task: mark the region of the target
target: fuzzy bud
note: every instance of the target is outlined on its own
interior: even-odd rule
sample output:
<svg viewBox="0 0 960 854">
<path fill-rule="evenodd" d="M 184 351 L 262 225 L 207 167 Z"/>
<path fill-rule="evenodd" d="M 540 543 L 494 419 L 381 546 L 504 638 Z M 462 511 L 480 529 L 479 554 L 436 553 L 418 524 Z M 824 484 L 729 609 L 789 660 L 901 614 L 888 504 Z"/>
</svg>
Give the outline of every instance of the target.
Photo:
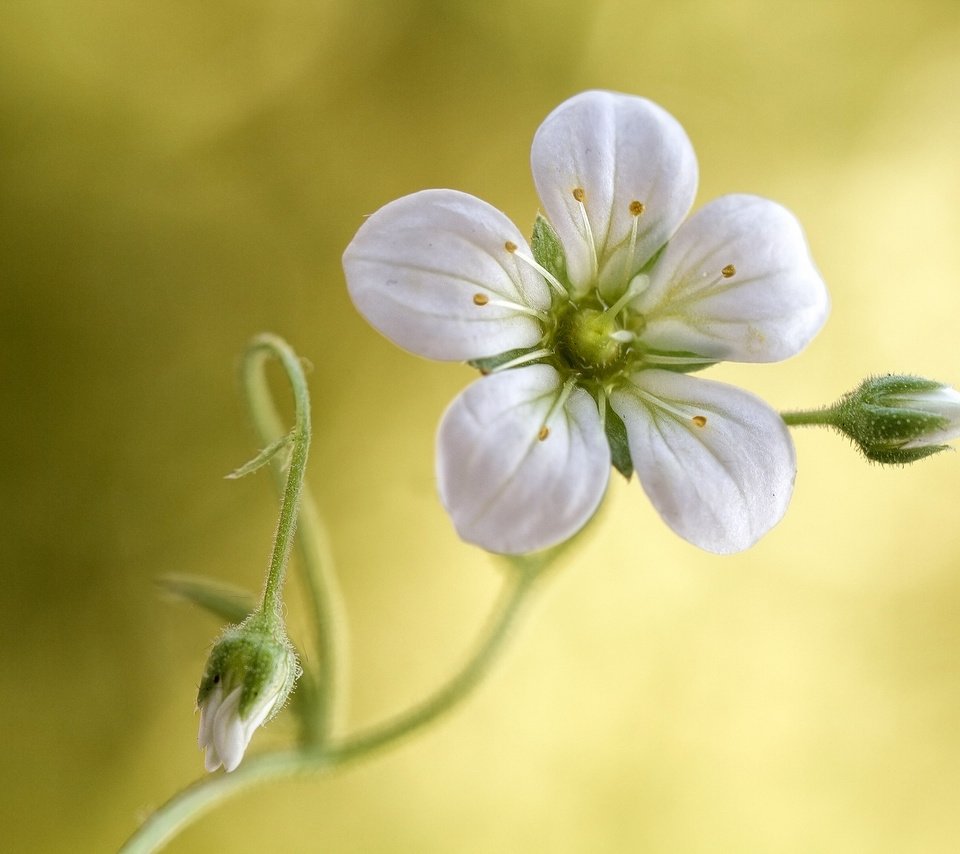
<svg viewBox="0 0 960 854">
<path fill-rule="evenodd" d="M 277 714 L 286 702 L 301 671 L 293 648 L 279 627 L 270 623 L 258 612 L 241 623 L 228 628 L 214 645 L 208 660 L 198 693 L 197 704 L 201 714 L 198 740 L 200 748 L 205 750 L 205 768 L 212 772 L 222 765 L 228 773 L 238 766 L 256 729 Z"/>
<path fill-rule="evenodd" d="M 867 379 L 855 390 L 847 395 L 833 407 L 831 423 L 855 441 L 868 459 L 885 464 L 907 464 L 946 449 L 945 442 L 960 436 L 960 392 L 939 382 L 906 375 L 887 375 Z"/>
</svg>

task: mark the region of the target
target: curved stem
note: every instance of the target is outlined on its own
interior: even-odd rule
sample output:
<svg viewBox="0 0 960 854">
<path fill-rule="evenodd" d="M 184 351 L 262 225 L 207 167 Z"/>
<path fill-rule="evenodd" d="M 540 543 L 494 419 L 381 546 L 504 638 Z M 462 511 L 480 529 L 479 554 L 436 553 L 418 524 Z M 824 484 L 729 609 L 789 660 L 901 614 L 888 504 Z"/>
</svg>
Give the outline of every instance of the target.
<svg viewBox="0 0 960 854">
<path fill-rule="evenodd" d="M 330 772 L 399 740 L 435 720 L 467 697 L 480 683 L 504 645 L 541 571 L 518 569 L 513 571 L 488 626 L 474 652 L 459 671 L 431 696 L 408 711 L 355 736 L 325 747 L 278 752 L 250 758 L 232 773 L 205 777 L 176 795 L 149 817 L 120 850 L 120 854 L 145 854 L 159 849 L 185 827 L 230 797 L 262 783 L 309 773 Z"/>
<path fill-rule="evenodd" d="M 337 724 L 346 695 L 343 686 L 346 669 L 345 630 L 342 615 L 344 611 L 327 532 L 308 487 L 304 485 L 300 493 L 298 541 L 301 565 L 315 632 L 314 645 L 316 657 L 314 702 L 315 712 L 304 717 L 304 738 L 307 743 L 318 744 L 324 741 Z M 285 433 L 286 429 L 275 404 L 264 369 L 267 359 L 274 351 L 256 346 L 262 341 L 280 345 L 289 352 L 288 347 L 276 336 L 259 336 L 252 344 L 243 363 L 241 377 L 255 429 L 261 444 L 267 445 Z M 281 458 L 275 456 L 270 466 L 277 490 L 283 495 L 285 482 L 284 466 Z M 305 390 L 301 366 L 294 355 L 295 369 Z M 293 384 L 295 375 L 288 369 Z"/>
<path fill-rule="evenodd" d="M 279 615 L 282 607 L 282 589 L 286 568 L 294 537 L 311 434 L 309 394 L 302 368 L 296 354 L 278 335 L 262 334 L 254 338 L 244 355 L 244 378 L 254 373 L 261 377 L 264 385 L 263 366 L 268 357 L 275 357 L 282 363 L 293 390 L 295 401 L 295 427 L 286 483 L 282 493 L 280 513 L 268 574 L 262 596 L 260 610 L 269 615 Z"/>
</svg>

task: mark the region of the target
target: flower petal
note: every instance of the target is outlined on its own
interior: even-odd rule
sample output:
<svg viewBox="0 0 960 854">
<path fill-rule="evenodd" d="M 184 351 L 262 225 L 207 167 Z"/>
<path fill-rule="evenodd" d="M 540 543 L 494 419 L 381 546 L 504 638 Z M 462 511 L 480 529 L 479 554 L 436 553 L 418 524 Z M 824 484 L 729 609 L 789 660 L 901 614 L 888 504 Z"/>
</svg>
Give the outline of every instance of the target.
<svg viewBox="0 0 960 854">
<path fill-rule="evenodd" d="M 626 426 L 630 452 L 643 488 L 667 524 L 684 539 L 708 551 L 725 554 L 747 549 L 781 519 L 790 500 L 796 468 L 793 444 L 788 431 L 780 416 L 758 398 L 737 388 L 688 375 L 648 369 L 633 376 L 632 383 L 614 392 L 609 401 Z"/>
<path fill-rule="evenodd" d="M 522 235 L 504 214 L 475 197 L 452 190 L 426 190 L 393 201 L 368 218 L 344 252 L 343 263 L 349 291 L 356 308 L 380 332 L 400 346 L 416 354 L 442 360 L 466 360 L 493 356 L 514 349 L 534 346 L 543 334 L 535 312 L 550 308 L 550 290 L 541 275 L 510 252 L 510 245 L 532 255 Z"/>
<path fill-rule="evenodd" d="M 575 290 L 586 293 L 598 276 L 605 298 L 620 296 L 630 279 L 674 233 L 691 207 L 697 187 L 697 165 L 692 146 L 681 125 L 663 109 L 646 99 L 609 92 L 589 91 L 565 101 L 549 115 L 535 134 L 531 156 L 533 176 L 542 204 L 566 251 L 568 273 Z M 588 226 L 574 191 L 582 190 Z M 631 252 L 631 237 L 635 222 L 638 230 Z"/>
<path fill-rule="evenodd" d="M 240 764 L 249 741 L 240 718 L 239 709 L 240 700 L 243 688 L 239 686 L 226 696 L 218 709 L 214 723 L 214 741 L 217 754 L 227 772 L 232 771 Z"/>
<path fill-rule="evenodd" d="M 204 749 L 213 742 L 213 724 L 217 710 L 223 698 L 222 684 L 218 682 L 213 688 L 200 706 L 200 719 L 198 735 L 198 744 L 200 749 Z"/>
<path fill-rule="evenodd" d="M 811 259 L 803 231 L 793 214 L 772 201 L 749 195 L 728 195 L 709 203 L 680 228 L 650 272 L 650 285 L 632 305 L 646 317 L 647 325 L 642 337 L 645 343 L 656 349 L 687 351 L 719 360 L 767 362 L 788 358 L 803 349 L 821 328 L 829 311 L 829 298 L 824 284 Z"/>
<path fill-rule="evenodd" d="M 610 454 L 596 404 L 587 392 L 575 387 L 565 389 L 556 370 L 548 365 L 535 365 L 497 373 L 477 380 L 455 399 L 442 418 L 437 440 L 437 465 L 440 497 L 461 537 L 490 551 L 509 554 L 521 554 L 549 547 L 571 537 L 594 513 L 606 489 L 610 467 Z"/>
</svg>

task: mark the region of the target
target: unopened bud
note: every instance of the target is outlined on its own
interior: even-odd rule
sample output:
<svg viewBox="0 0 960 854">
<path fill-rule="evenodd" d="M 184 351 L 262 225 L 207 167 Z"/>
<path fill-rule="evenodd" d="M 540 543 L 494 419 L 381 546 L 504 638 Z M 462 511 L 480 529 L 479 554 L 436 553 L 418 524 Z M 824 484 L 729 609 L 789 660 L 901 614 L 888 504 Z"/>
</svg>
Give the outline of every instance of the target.
<svg viewBox="0 0 960 854">
<path fill-rule="evenodd" d="M 944 443 L 960 436 L 960 394 L 955 389 L 938 382 L 917 377 L 901 375 L 887 375 L 868 379 L 833 407 L 831 423 L 855 441 L 869 460 L 891 464 L 906 464 L 946 449 Z"/>
<path fill-rule="evenodd" d="M 242 623 L 228 628 L 215 644 L 209 657 L 198 693 L 197 704 L 201 714 L 198 740 L 200 748 L 205 750 L 205 768 L 213 772 L 222 765 L 228 773 L 239 765 L 255 730 L 278 713 L 287 700 L 301 671 L 293 648 L 279 627 L 265 619 L 261 613 L 255 613 Z"/>
</svg>

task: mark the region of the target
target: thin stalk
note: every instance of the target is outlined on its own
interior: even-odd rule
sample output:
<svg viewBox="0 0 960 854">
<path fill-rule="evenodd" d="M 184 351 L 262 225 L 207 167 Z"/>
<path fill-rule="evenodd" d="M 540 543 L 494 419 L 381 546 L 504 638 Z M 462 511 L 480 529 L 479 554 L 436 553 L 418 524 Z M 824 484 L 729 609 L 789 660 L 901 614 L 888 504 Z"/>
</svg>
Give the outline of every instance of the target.
<svg viewBox="0 0 960 854">
<path fill-rule="evenodd" d="M 301 567 L 315 632 L 314 643 L 316 662 L 313 669 L 316 682 L 314 714 L 304 721 L 304 741 L 314 745 L 324 742 L 336 728 L 345 706 L 346 658 L 346 629 L 342 616 L 345 612 L 327 531 L 308 487 L 304 483 L 300 492 L 298 543 Z M 261 444 L 266 446 L 285 434 L 286 429 L 275 405 L 265 371 L 266 361 L 275 353 L 271 346 L 278 343 L 289 352 L 288 346 L 274 336 L 259 336 L 250 347 L 243 362 L 241 377 L 255 429 Z M 296 397 L 298 386 L 307 389 L 300 364 L 293 355 L 294 364 L 283 361 Z M 283 496 L 286 482 L 283 457 L 277 456 L 271 462 L 270 468 L 278 492 Z M 257 346 L 262 340 L 267 346 Z"/>
<path fill-rule="evenodd" d="M 824 408 L 813 410 L 803 410 L 789 411 L 780 413 L 782 419 L 789 426 L 835 426 L 835 411 L 831 408 Z"/>
<path fill-rule="evenodd" d="M 295 404 L 295 426 L 286 482 L 282 492 L 280 513 L 268 573 L 263 592 L 260 609 L 265 615 L 279 615 L 282 607 L 282 589 L 287 565 L 294 538 L 311 434 L 309 394 L 302 368 L 296 355 L 286 342 L 274 335 L 262 334 L 253 339 L 244 356 L 244 378 L 254 372 L 263 377 L 263 366 L 267 358 L 272 356 L 281 362 L 293 389 Z M 274 441 L 278 436 L 273 436 L 270 441 Z"/>
</svg>

